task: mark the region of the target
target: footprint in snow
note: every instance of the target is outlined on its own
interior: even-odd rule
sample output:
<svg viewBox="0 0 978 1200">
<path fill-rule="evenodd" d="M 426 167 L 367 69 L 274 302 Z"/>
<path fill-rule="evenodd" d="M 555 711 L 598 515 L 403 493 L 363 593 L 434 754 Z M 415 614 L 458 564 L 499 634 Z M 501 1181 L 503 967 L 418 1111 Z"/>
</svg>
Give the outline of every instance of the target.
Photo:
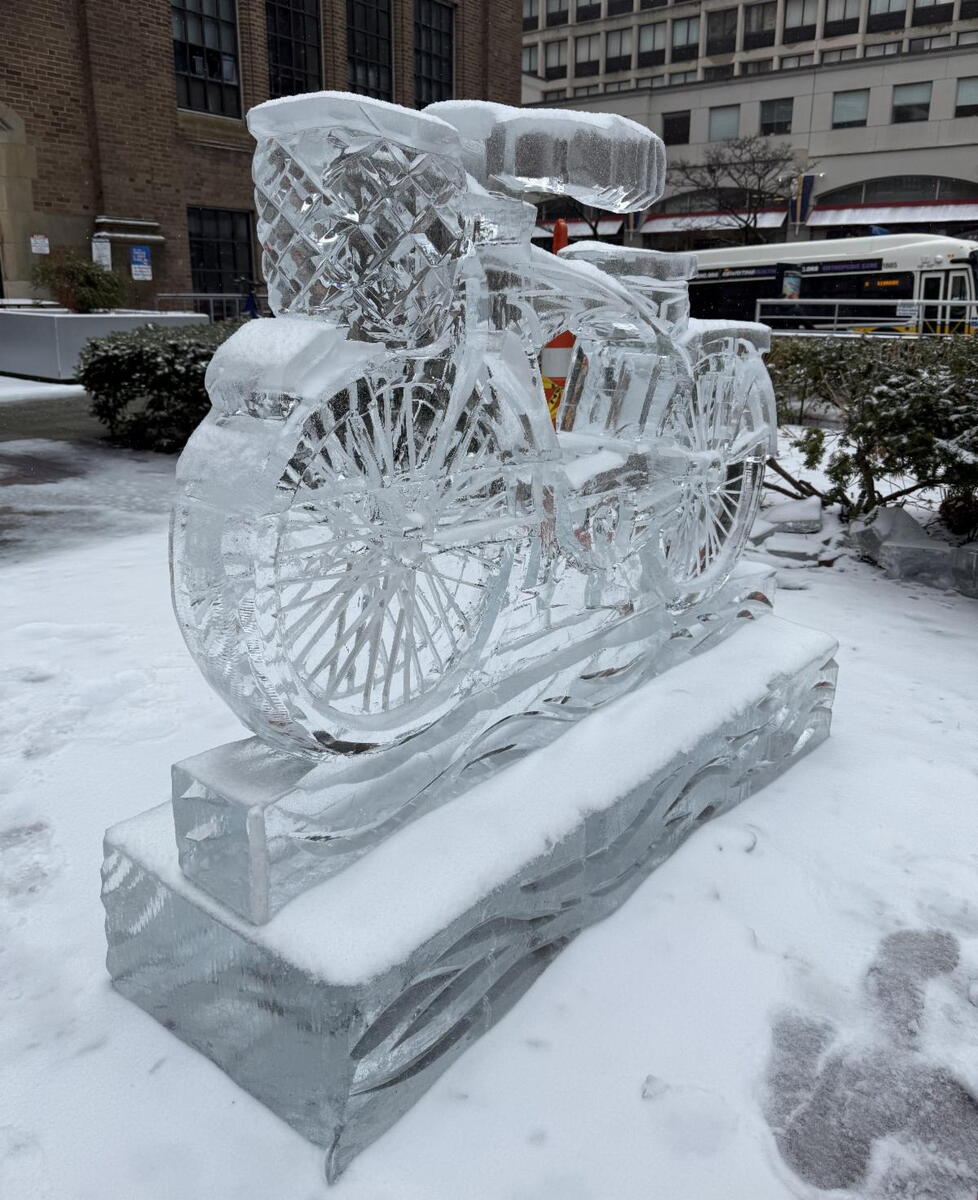
<svg viewBox="0 0 978 1200">
<path fill-rule="evenodd" d="M 867 1200 L 971 1200 L 978 1194 L 978 1100 L 950 1070 L 927 1059 L 919 1049 L 919 1035 L 927 1001 L 927 981 L 954 972 L 960 958 L 957 939 L 944 930 L 901 930 L 884 938 L 864 983 L 879 1027 L 879 1038 L 862 1046 L 838 1044 L 835 1026 L 795 1011 L 781 1015 L 773 1025 L 765 1114 L 784 1160 L 798 1176 L 819 1189 L 851 1188 Z"/>
<path fill-rule="evenodd" d="M 0 900 L 8 900 L 17 903 L 28 903 L 45 886 L 56 871 L 56 857 L 52 849 L 51 829 L 43 820 L 0 828 Z"/>
</svg>

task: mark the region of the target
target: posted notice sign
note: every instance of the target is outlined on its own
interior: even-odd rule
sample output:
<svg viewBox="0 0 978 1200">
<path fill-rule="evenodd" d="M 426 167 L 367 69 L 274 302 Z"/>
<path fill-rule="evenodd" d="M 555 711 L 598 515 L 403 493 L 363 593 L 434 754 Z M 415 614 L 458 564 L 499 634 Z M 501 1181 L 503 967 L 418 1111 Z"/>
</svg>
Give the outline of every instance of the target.
<svg viewBox="0 0 978 1200">
<path fill-rule="evenodd" d="M 134 280 L 145 281 L 152 280 L 151 252 L 149 245 L 133 245 L 130 249 L 130 259 L 131 275 Z"/>
<path fill-rule="evenodd" d="M 101 266 L 106 270 L 111 270 L 111 245 L 107 238 L 101 237 L 94 237 L 91 243 L 92 260 Z"/>
<path fill-rule="evenodd" d="M 32 234 L 30 238 L 31 253 L 35 255 L 46 255 L 50 254 L 50 246 L 48 236 L 43 234 Z"/>
</svg>

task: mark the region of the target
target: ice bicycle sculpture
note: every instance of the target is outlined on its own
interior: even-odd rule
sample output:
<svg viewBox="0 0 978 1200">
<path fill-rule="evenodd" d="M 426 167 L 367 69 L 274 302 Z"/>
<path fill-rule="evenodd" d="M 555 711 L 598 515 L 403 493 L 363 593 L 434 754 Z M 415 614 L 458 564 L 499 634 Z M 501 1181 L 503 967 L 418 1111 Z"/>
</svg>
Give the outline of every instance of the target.
<svg viewBox="0 0 978 1200">
<path fill-rule="evenodd" d="M 771 572 L 738 562 L 755 513 L 776 424 L 761 325 L 689 319 L 687 284 L 694 258 L 599 243 L 579 243 L 556 256 L 531 247 L 536 198 L 566 195 L 610 212 L 643 211 L 662 194 L 665 153 L 655 134 L 618 116 L 446 101 L 419 113 L 340 92 L 274 100 L 251 111 L 260 242 L 275 320 L 251 322 L 217 350 L 206 377 L 213 408 L 182 455 L 172 541 L 173 602 L 199 669 L 255 735 L 175 765 L 171 802 L 108 831 L 104 875 L 109 971 L 117 988 L 210 1058 L 304 1135 L 327 1148 L 330 1177 L 400 1116 L 464 1047 L 500 1017 L 575 933 L 614 909 L 699 824 L 747 796 L 828 735 L 835 672 L 832 640 L 773 618 Z M 537 361 L 541 346 L 565 329 L 577 337 L 574 362 L 555 423 L 546 408 Z"/>
</svg>

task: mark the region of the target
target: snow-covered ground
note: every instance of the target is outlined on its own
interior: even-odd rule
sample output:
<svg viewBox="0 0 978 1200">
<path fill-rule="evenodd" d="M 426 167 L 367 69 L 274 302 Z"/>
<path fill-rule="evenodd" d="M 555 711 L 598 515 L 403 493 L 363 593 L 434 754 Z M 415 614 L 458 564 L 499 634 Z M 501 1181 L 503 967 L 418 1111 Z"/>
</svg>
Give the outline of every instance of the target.
<svg viewBox="0 0 978 1200">
<path fill-rule="evenodd" d="M 819 1196 L 973 1200 L 978 1186 L 978 954 L 978 602 L 888 581 L 869 566 L 843 560 L 833 568 L 794 572 L 777 605 L 780 616 L 833 633 L 840 640 L 840 676 L 833 737 L 793 771 L 726 817 L 704 826 L 616 915 L 575 940 L 501 1023 L 461 1058 L 409 1114 L 353 1164 L 333 1191 L 338 1200 L 771 1200 Z M 98 874 L 105 827 L 167 798 L 170 762 L 241 735 L 240 726 L 201 680 L 183 647 L 169 609 L 163 500 L 172 464 L 149 456 L 100 459 L 82 473 L 0 490 L 0 508 L 15 494 L 19 539 L 0 576 L 0 1195 L 9 1200 L 305 1200 L 323 1195 L 321 1155 L 212 1066 L 110 990 L 106 976 Z M 817 1184 L 857 1181 L 848 1190 L 818 1191 L 787 1168 L 771 1129 L 789 1125 L 782 1143 L 795 1166 Z M 7 442 L 3 450 L 44 460 L 46 448 Z M 76 504 L 90 512 L 93 530 L 67 516 Z M 35 510 L 38 538 L 23 534 Z"/>
<path fill-rule="evenodd" d="M 16 404 L 32 400 L 51 400 L 82 397 L 86 394 L 83 386 L 74 384 L 49 383 L 0 374 L 0 404 Z"/>
</svg>

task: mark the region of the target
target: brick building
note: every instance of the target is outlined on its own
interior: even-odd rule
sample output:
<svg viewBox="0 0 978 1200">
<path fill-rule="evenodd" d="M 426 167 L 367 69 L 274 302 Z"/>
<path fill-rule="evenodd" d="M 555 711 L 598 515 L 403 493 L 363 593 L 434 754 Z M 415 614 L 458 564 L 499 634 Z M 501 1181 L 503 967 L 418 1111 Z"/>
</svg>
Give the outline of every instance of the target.
<svg viewBox="0 0 978 1200">
<path fill-rule="evenodd" d="M 250 174 L 251 140 L 242 117 L 249 108 L 272 97 L 320 89 L 351 90 L 412 107 L 455 96 L 519 103 L 521 18 L 516 0 L 32 0 L 6 5 L 0 53 L 0 297 L 31 295 L 32 235 L 45 235 L 51 250 L 71 246 L 88 253 L 93 239 L 111 247 L 112 266 L 129 276 L 131 246 L 149 246 L 154 279 L 134 285 L 141 303 L 152 303 L 157 293 L 236 292 L 239 277 L 257 277 Z"/>
</svg>

